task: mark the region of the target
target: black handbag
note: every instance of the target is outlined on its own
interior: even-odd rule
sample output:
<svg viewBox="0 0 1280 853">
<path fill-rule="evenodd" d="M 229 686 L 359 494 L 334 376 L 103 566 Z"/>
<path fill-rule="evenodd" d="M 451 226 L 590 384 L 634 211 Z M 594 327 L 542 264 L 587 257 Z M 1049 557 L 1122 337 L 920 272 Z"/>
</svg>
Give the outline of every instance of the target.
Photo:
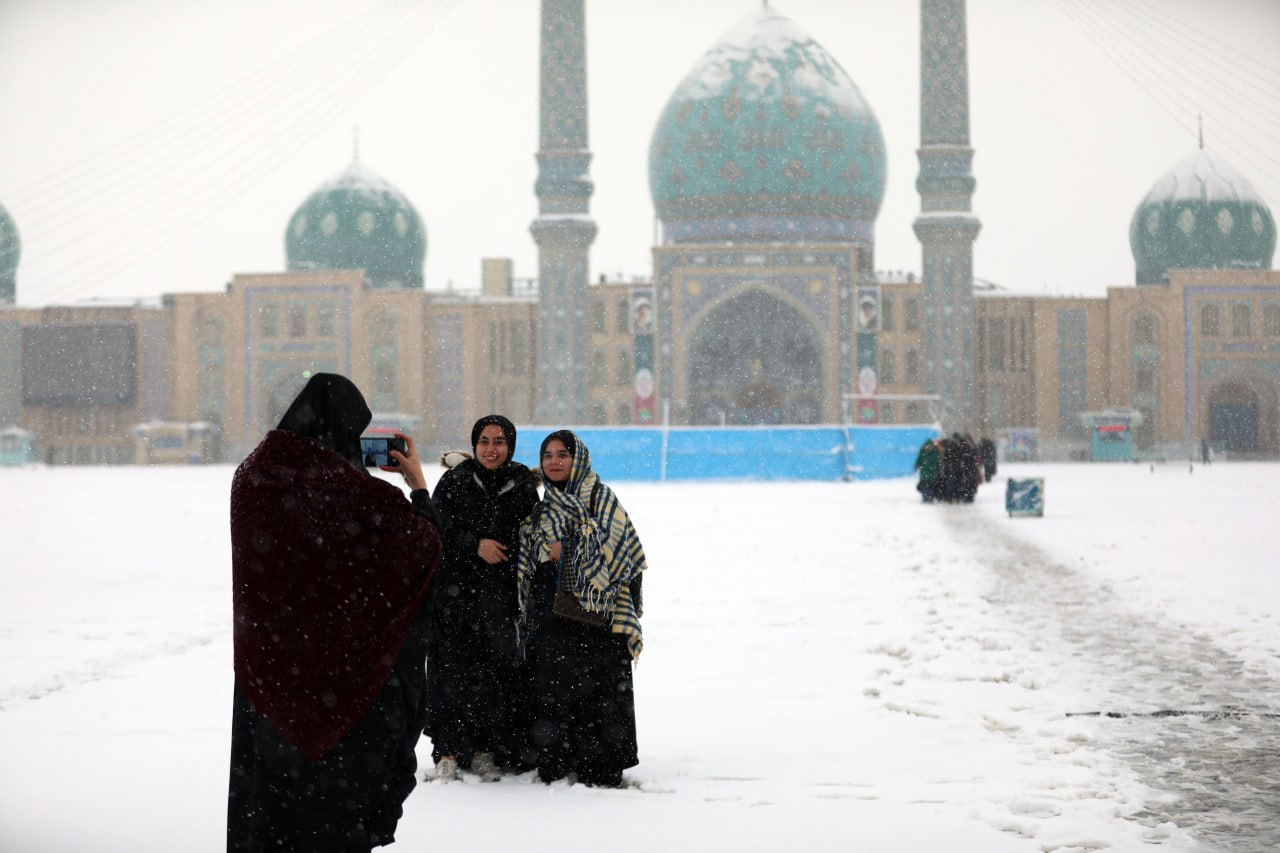
<svg viewBox="0 0 1280 853">
<path fill-rule="evenodd" d="M 562 568 L 572 556 L 574 539 L 562 540 L 561 558 L 557 565 L 556 588 L 553 600 L 553 612 L 556 616 L 594 627 L 605 627 L 612 621 L 610 615 L 590 611 L 584 608 L 573 593 L 560 587 Z"/>
</svg>

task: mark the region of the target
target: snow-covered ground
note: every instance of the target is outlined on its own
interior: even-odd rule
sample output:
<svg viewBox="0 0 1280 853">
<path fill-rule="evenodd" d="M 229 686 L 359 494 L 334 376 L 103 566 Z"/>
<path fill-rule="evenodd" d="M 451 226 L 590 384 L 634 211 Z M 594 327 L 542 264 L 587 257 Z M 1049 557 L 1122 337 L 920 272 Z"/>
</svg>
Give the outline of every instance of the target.
<svg viewBox="0 0 1280 853">
<path fill-rule="evenodd" d="M 622 792 L 535 783 L 528 775 L 493 784 L 420 785 L 407 802 L 395 850 L 537 851 L 939 851 L 949 853 L 1269 849 L 1280 843 L 1280 626 L 1280 532 L 1274 495 L 1280 465 L 1220 464 L 1206 467 L 1007 465 L 971 506 L 924 506 L 907 480 L 852 483 L 614 484 L 647 547 L 646 648 L 635 677 L 641 760 Z M 227 509 L 230 468 L 0 469 L 0 845 L 6 853 L 162 853 L 222 850 L 232 678 Z M 1003 511 L 1004 478 L 1035 475 L 1047 478 L 1045 518 L 1008 518 Z"/>
</svg>

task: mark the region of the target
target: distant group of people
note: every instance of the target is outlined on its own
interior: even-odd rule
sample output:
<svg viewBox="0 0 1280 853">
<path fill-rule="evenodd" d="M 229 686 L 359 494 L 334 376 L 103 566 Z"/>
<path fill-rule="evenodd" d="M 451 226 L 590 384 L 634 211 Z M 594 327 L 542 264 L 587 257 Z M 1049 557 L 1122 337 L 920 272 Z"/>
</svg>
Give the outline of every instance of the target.
<svg viewBox="0 0 1280 853">
<path fill-rule="evenodd" d="M 921 494 L 923 502 L 973 503 L 980 484 L 992 481 L 996 474 L 997 464 L 996 444 L 987 437 L 976 443 L 971 435 L 956 432 L 949 437 L 926 440 L 919 449 L 914 465 L 918 475 L 917 489 Z"/>
<path fill-rule="evenodd" d="M 638 763 L 631 665 L 641 651 L 643 547 L 617 496 L 593 473 L 588 449 L 572 431 L 558 430 L 544 439 L 536 471 L 513 460 L 517 428 L 501 414 L 478 419 L 471 432 L 472 453 L 445 454 L 446 470 L 431 497 L 412 437 L 382 470 L 402 474 L 411 494 L 368 474 L 358 440 L 373 417 L 355 384 L 336 374 L 313 375 L 281 421 L 235 471 L 231 503 L 235 679 L 227 836 L 228 851 L 356 852 L 392 843 L 404 801 L 416 783 L 416 744 L 423 733 L 432 739 L 434 768 L 426 778 L 448 783 L 467 771 L 484 782 L 534 770 L 545 783 L 569 777 L 589 786 L 620 787 L 625 769 Z"/>
</svg>

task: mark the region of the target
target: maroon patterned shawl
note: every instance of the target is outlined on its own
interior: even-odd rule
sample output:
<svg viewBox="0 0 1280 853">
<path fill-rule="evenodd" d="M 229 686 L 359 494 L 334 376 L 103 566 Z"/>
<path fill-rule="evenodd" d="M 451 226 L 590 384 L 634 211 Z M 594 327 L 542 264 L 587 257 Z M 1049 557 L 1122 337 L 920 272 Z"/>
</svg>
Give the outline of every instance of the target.
<svg viewBox="0 0 1280 853">
<path fill-rule="evenodd" d="M 235 676 L 242 693 L 255 710 L 307 759 L 318 760 L 364 715 L 387 680 L 440 559 L 440 537 L 433 523 L 415 513 L 399 488 L 366 473 L 317 440 L 292 432 L 274 429 L 244 461 L 234 475 L 231 496 Z"/>
</svg>

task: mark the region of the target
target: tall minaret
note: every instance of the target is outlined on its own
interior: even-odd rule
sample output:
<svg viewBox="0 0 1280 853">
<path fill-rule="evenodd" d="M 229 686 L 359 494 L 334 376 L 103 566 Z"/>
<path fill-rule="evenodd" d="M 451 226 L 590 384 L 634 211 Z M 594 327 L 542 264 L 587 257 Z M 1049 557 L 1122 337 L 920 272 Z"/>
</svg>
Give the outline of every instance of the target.
<svg viewBox="0 0 1280 853">
<path fill-rule="evenodd" d="M 536 157 L 540 171 L 534 189 L 539 202 L 539 214 L 530 227 L 539 251 L 539 298 L 538 371 L 534 417 L 541 424 L 556 426 L 586 423 L 587 413 L 587 371 L 590 348 L 587 312 L 588 253 L 598 229 L 588 213 L 593 186 L 588 173 L 591 156 L 588 146 L 584 0 L 541 0 L 540 147 Z"/>
<path fill-rule="evenodd" d="M 921 197 L 921 212 L 913 224 L 923 252 L 923 299 L 924 373 L 922 378 L 926 393 L 941 396 L 940 418 L 945 432 L 976 430 L 974 396 L 973 244 L 981 224 L 970 208 L 975 184 L 971 167 L 973 151 L 969 143 L 966 16 L 964 0 L 921 0 L 921 125 L 920 172 L 916 185 Z"/>
</svg>

